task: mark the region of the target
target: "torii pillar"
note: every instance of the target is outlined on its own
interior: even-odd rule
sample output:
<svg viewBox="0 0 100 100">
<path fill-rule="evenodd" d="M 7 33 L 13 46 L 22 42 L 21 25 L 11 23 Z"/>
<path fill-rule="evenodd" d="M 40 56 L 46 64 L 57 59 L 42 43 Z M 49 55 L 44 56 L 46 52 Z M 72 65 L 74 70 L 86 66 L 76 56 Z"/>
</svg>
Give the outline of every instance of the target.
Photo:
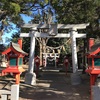
<svg viewBox="0 0 100 100">
<path fill-rule="evenodd" d="M 25 83 L 27 84 L 36 85 L 36 74 L 34 72 L 34 60 L 35 46 L 35 39 L 34 34 L 31 34 L 30 32 L 31 41 L 30 50 L 29 63 L 28 73 L 26 73 L 25 78 Z"/>
<path fill-rule="evenodd" d="M 71 39 L 72 53 L 72 63 L 73 69 L 73 73 L 76 73 L 78 69 L 77 57 L 76 44 L 76 40 L 77 30 L 74 28 L 72 28 L 70 33 L 71 35 Z"/>
<path fill-rule="evenodd" d="M 82 80 L 81 79 L 80 73 L 78 71 L 78 62 L 77 55 L 76 42 L 76 38 L 78 38 L 77 35 L 78 34 L 77 29 L 73 27 L 71 30 L 70 35 L 71 39 L 72 53 L 72 63 L 73 73 L 71 75 L 71 84 L 73 85 L 77 85 L 81 84 Z"/>
</svg>

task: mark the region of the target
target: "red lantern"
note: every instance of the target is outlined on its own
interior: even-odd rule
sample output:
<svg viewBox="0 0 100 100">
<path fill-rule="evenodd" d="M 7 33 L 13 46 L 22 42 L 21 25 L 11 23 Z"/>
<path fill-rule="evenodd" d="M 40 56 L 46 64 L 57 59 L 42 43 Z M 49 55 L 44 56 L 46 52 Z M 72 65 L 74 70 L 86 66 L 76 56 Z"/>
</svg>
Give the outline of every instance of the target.
<svg viewBox="0 0 100 100">
<path fill-rule="evenodd" d="M 34 60 L 35 61 L 36 69 L 35 67 L 36 71 L 36 75 L 38 76 L 39 72 L 40 60 L 40 59 L 37 55 Z"/>
<path fill-rule="evenodd" d="M 96 78 L 100 73 L 100 44 L 97 44 L 93 46 L 92 46 L 90 51 L 89 49 L 89 51 L 86 56 L 87 56 L 88 60 L 88 69 L 87 67 L 86 72 L 90 74 L 92 76 L 90 77 L 94 79 L 90 79 L 93 81 L 91 81 L 91 85 L 94 85 L 96 80 Z"/>
<path fill-rule="evenodd" d="M 20 48 L 21 46 L 20 45 L 15 43 L 11 43 L 10 47 L 6 50 L 3 52 L 2 53 L 3 55 L 7 55 L 8 60 L 8 64 L 6 68 L 3 70 L 2 69 L 2 73 L 13 73 L 13 75 L 14 75 L 16 80 L 16 84 L 19 84 L 20 78 L 20 74 L 25 70 L 22 68 L 23 62 L 23 57 L 28 54 L 26 53 Z"/>
<path fill-rule="evenodd" d="M 69 61 L 67 56 L 64 60 L 64 65 L 66 68 L 66 75 L 67 73 L 68 65 Z"/>
<path fill-rule="evenodd" d="M 100 73 L 100 44 L 95 44 L 97 45 L 93 45 L 90 49 L 86 55 L 88 59 L 88 66 L 86 70 L 87 74 L 88 72 L 90 76 L 90 88 L 94 85 L 95 85 L 96 80 L 98 76 Z M 92 90 L 91 92 L 91 100 L 92 100 Z"/>
</svg>

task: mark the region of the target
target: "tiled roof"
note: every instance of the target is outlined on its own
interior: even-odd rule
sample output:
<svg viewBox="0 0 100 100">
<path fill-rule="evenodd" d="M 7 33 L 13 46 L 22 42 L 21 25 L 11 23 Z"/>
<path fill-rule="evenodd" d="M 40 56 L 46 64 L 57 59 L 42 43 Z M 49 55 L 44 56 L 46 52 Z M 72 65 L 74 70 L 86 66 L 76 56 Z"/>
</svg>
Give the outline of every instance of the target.
<svg viewBox="0 0 100 100">
<path fill-rule="evenodd" d="M 20 47 L 20 45 L 15 43 L 11 42 L 11 45 L 16 51 L 21 53 L 27 55 L 27 53 L 23 51 Z"/>
<path fill-rule="evenodd" d="M 89 54 L 95 51 L 99 48 L 100 48 L 100 43 L 94 45 L 90 48 L 92 49 L 88 51 L 88 55 Z"/>
</svg>

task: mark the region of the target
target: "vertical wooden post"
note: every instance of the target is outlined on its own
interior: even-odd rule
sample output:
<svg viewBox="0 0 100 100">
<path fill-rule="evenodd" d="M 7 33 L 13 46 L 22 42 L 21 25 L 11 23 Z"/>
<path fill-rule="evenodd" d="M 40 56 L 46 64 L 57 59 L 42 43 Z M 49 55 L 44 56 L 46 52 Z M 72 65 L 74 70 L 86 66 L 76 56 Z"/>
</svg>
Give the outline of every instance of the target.
<svg viewBox="0 0 100 100">
<path fill-rule="evenodd" d="M 16 74 L 15 76 L 16 82 L 16 84 L 19 84 L 20 82 L 20 74 Z"/>
<path fill-rule="evenodd" d="M 94 38 L 90 38 L 89 41 L 89 51 L 94 44 Z"/>
<path fill-rule="evenodd" d="M 19 43 L 21 50 L 22 48 L 22 38 L 19 38 L 18 41 L 18 45 Z"/>
</svg>

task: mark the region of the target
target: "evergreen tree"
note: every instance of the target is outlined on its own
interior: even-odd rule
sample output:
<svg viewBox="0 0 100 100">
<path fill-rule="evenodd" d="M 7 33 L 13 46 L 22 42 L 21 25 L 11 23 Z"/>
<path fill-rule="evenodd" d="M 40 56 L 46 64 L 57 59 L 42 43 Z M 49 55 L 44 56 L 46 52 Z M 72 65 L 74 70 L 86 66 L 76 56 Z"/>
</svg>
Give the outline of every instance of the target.
<svg viewBox="0 0 100 100">
<path fill-rule="evenodd" d="M 100 19 L 100 0 L 59 0 L 59 4 L 57 0 L 52 0 L 52 2 L 51 3 L 55 10 L 56 11 L 58 23 L 69 24 L 75 24 L 86 23 L 90 23 L 90 25 L 87 29 L 86 31 L 87 31 L 89 37 L 94 37 L 98 36 L 100 32 L 98 20 Z"/>
</svg>

